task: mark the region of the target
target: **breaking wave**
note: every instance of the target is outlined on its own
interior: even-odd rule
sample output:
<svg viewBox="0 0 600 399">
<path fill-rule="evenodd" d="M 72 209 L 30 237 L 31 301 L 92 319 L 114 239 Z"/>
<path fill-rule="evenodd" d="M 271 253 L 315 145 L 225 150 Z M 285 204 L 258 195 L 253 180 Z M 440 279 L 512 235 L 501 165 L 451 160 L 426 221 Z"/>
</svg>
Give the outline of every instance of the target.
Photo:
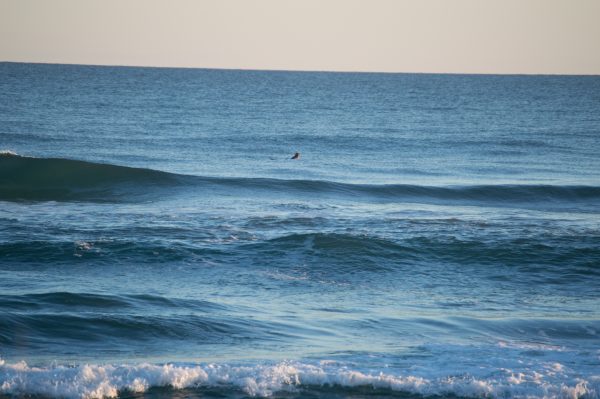
<svg viewBox="0 0 600 399">
<path fill-rule="evenodd" d="M 312 397 L 316 394 L 342 395 L 346 397 L 382 396 L 387 397 L 400 393 L 424 397 L 532 398 L 599 398 L 600 378 L 596 376 L 577 376 L 561 363 L 549 362 L 536 365 L 523 365 L 519 369 L 499 368 L 491 370 L 486 367 L 473 368 L 473 372 L 460 373 L 441 370 L 428 372 L 401 372 L 383 368 L 379 370 L 364 370 L 334 361 L 298 362 L 287 361 L 276 363 L 241 365 L 219 364 L 169 364 L 103 365 L 89 364 L 74 366 L 33 367 L 24 362 L 10 363 L 0 360 L 0 394 L 15 396 L 39 395 L 43 397 L 58 397 L 72 399 L 115 397 L 127 397 L 161 388 L 172 390 L 185 390 L 197 392 L 197 397 L 203 397 L 202 391 L 220 389 L 218 397 L 238 397 L 242 394 L 254 397 L 278 397 L 282 394 L 296 394 L 300 397 Z"/>
</svg>

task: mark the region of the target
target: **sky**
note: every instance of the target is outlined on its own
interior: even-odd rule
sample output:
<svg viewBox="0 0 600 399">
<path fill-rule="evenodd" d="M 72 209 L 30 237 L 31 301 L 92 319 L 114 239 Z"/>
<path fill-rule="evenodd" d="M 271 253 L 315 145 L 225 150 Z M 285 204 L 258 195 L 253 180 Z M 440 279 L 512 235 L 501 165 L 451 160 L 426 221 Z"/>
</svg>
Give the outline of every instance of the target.
<svg viewBox="0 0 600 399">
<path fill-rule="evenodd" d="M 600 75 L 600 0 L 178 0 L 0 0 L 0 61 L 245 69 L 458 73 L 589 74 Z"/>
</svg>

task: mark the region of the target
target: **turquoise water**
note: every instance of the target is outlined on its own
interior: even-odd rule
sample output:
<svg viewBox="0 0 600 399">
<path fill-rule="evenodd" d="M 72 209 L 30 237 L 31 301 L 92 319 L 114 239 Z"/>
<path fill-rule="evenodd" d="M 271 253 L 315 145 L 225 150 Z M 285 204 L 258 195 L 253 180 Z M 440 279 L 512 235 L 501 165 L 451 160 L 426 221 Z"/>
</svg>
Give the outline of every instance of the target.
<svg viewBox="0 0 600 399">
<path fill-rule="evenodd" d="M 0 397 L 104 397 L 431 397 L 600 397 L 600 126 L 600 77 L 318 73 L 73 66 L 0 63 Z"/>
</svg>

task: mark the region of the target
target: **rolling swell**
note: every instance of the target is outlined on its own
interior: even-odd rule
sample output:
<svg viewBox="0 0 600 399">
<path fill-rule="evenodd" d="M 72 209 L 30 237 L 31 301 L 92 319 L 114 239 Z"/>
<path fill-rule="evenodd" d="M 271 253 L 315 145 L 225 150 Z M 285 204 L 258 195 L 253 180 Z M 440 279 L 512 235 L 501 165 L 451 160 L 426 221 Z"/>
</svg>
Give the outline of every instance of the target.
<svg viewBox="0 0 600 399">
<path fill-rule="evenodd" d="M 137 348 L 146 352 L 164 350 L 165 343 L 171 345 L 174 341 L 183 342 L 190 346 L 198 343 L 204 345 L 239 344 L 243 342 L 268 341 L 280 341 L 284 335 L 280 330 L 296 333 L 291 327 L 245 318 L 215 314 L 148 314 L 144 315 L 125 313 L 82 312 L 78 314 L 63 311 L 55 313 L 44 312 L 18 313 L 4 313 L 0 319 L 0 343 L 4 351 L 24 349 L 42 349 L 50 343 L 57 347 L 78 348 L 82 354 L 90 347 L 127 351 Z"/>
<path fill-rule="evenodd" d="M 142 168 L 137 168 L 58 158 L 30 158 L 3 151 L 0 155 L 0 200 L 15 201 L 71 201 L 126 202 L 146 198 L 155 191 L 161 196 L 169 194 L 174 186 L 194 188 L 226 188 L 229 194 L 239 190 L 272 193 L 317 196 L 359 200 L 392 202 L 471 203 L 488 203 L 567 204 L 575 202 L 581 205 L 600 205 L 600 186 L 562 185 L 523 185 L 505 184 L 499 185 L 431 186 L 400 184 L 355 184 L 318 180 L 289 180 L 269 178 L 226 178 L 183 175 Z"/>
<path fill-rule="evenodd" d="M 0 308 L 4 311 L 18 310 L 22 311 L 26 310 L 51 309 L 61 311 L 70 310 L 99 311 L 103 310 L 113 312 L 127 312 L 133 309 L 161 309 L 171 312 L 181 308 L 193 308 L 196 312 L 227 311 L 227 306 L 208 301 L 189 299 L 168 298 L 149 294 L 121 295 L 107 295 L 61 291 L 53 292 L 18 295 L 0 295 Z"/>
<path fill-rule="evenodd" d="M 154 170 L 88 162 L 84 161 L 56 158 L 36 158 L 20 156 L 13 153 L 5 152 L 0 154 L 0 200 L 16 201 L 21 200 L 46 201 L 107 201 L 122 199 L 127 200 L 124 194 L 134 194 L 139 191 L 134 189 L 162 186 L 169 186 L 177 183 L 176 175 Z M 134 190 L 118 191 L 128 186 Z"/>
<path fill-rule="evenodd" d="M 439 267 L 443 269 L 455 267 L 461 270 L 475 270 L 490 277 L 500 275 L 518 284 L 523 272 L 529 275 L 527 283 L 539 280 L 545 284 L 571 284 L 577 282 L 586 282 L 589 278 L 600 275 L 597 260 L 600 256 L 600 249 L 593 242 L 583 245 L 574 246 L 573 241 L 582 242 L 585 237 L 558 236 L 550 243 L 543 237 L 492 239 L 485 237 L 466 237 L 444 236 L 432 237 L 422 236 L 399 238 L 333 233 L 306 233 L 288 235 L 262 242 L 242 245 L 240 249 L 256 259 L 255 264 L 262 264 L 274 260 L 278 268 L 297 268 L 299 264 L 308 272 L 328 275 L 335 278 L 355 274 L 376 273 L 427 273 Z M 510 276 L 501 270 L 512 270 Z"/>
<path fill-rule="evenodd" d="M 396 237 L 336 232 L 292 233 L 269 239 L 250 239 L 219 243 L 209 239 L 203 242 L 198 240 L 176 240 L 172 242 L 167 239 L 158 242 L 150 237 L 133 241 L 128 239 L 75 241 L 28 241 L 0 243 L 0 259 L 7 264 L 11 263 L 60 268 L 81 265 L 160 265 L 166 262 L 180 262 L 188 265 L 209 262 L 232 266 L 250 261 L 252 267 L 260 268 L 264 265 L 272 265 L 281 268 L 306 262 L 319 270 L 337 274 L 353 271 L 362 273 L 401 270 L 409 265 L 424 264 L 451 264 L 465 266 L 471 265 L 485 269 L 498 265 L 526 271 L 535 271 L 544 268 L 546 277 L 571 272 L 564 278 L 577 279 L 600 275 L 597 260 L 600 256 L 600 249 L 595 243 L 596 235 L 564 233 L 551 238 L 540 236 L 499 238 L 495 236 L 465 237 L 450 235 L 433 237 L 426 235 L 412 235 Z"/>
<path fill-rule="evenodd" d="M 171 243 L 165 240 L 160 241 L 154 240 L 149 241 L 124 239 L 107 241 L 100 238 L 100 240 L 80 241 L 41 240 L 0 243 L 0 259 L 7 261 L 26 262 L 32 264 L 46 264 L 51 261 L 58 265 L 63 264 L 73 264 L 79 260 L 84 261 L 94 260 L 99 261 L 113 262 L 117 260 L 130 261 L 142 261 L 146 263 L 159 263 L 168 261 L 197 260 L 219 254 L 218 250 L 185 243 Z"/>
</svg>

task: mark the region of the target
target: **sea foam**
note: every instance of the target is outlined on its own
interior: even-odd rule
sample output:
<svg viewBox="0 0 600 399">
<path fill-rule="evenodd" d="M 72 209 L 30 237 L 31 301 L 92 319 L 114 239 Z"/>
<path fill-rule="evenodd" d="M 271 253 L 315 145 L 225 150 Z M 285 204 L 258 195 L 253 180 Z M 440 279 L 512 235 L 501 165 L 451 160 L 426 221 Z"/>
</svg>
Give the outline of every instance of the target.
<svg viewBox="0 0 600 399">
<path fill-rule="evenodd" d="M 600 376 L 593 376 L 587 380 L 580 378 L 566 378 L 564 367 L 561 363 L 548 364 L 537 370 L 526 367 L 520 370 L 500 368 L 486 377 L 478 376 L 468 373 L 457 375 L 420 376 L 381 371 L 361 371 L 329 360 L 311 363 L 293 362 L 247 365 L 209 364 L 187 365 L 168 364 L 160 365 L 145 363 L 133 365 L 96 365 L 33 367 L 24 362 L 10 363 L 0 360 L 0 393 L 12 395 L 37 395 L 66 398 L 93 398 L 116 397 L 123 393 L 142 393 L 153 387 L 168 387 L 172 389 L 197 389 L 216 388 L 241 392 L 254 397 L 268 397 L 278 392 L 299 392 L 327 387 L 348 390 L 359 387 L 408 393 L 424 396 L 451 395 L 462 397 L 525 398 L 599 398 Z"/>
</svg>

